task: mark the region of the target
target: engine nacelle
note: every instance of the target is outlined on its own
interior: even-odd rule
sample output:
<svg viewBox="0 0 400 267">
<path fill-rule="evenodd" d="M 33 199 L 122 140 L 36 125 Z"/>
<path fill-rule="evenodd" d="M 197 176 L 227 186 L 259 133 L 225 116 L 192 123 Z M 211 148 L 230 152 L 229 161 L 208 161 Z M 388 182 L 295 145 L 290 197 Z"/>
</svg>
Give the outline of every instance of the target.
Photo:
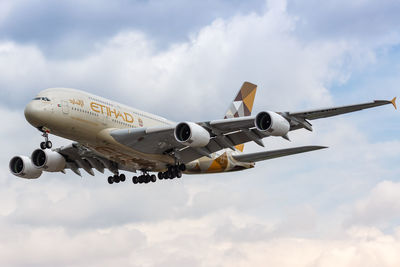
<svg viewBox="0 0 400 267">
<path fill-rule="evenodd" d="M 40 177 L 42 173 L 42 170 L 36 168 L 32 163 L 30 158 L 25 156 L 15 156 L 10 160 L 9 164 L 9 168 L 12 174 L 19 177 L 29 179 L 35 179 Z"/>
<path fill-rule="evenodd" d="M 66 166 L 66 162 L 64 157 L 60 154 L 59 153 L 54 151 L 38 149 L 33 152 L 31 156 L 31 160 L 34 166 L 38 169 L 49 172 L 58 172 L 64 170 Z"/>
<path fill-rule="evenodd" d="M 267 132 L 271 135 L 274 136 L 284 136 L 288 133 L 290 129 L 290 125 L 289 123 L 285 118 L 278 114 L 274 112 L 268 111 L 264 111 L 266 112 L 262 112 L 258 113 L 255 119 L 255 124 L 256 128 L 260 131 Z"/>
<path fill-rule="evenodd" d="M 210 139 L 210 135 L 208 131 L 201 126 L 195 123 L 191 122 L 182 122 L 177 125 L 174 131 L 174 135 L 177 141 L 185 145 L 193 147 L 203 147 L 207 145 L 209 143 Z"/>
</svg>

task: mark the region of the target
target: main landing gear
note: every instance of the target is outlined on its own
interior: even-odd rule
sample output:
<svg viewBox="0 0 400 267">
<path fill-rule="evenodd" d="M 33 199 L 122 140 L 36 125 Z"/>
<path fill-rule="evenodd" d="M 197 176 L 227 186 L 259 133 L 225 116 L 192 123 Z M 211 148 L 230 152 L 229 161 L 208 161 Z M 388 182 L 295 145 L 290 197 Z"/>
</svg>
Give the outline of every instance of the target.
<svg viewBox="0 0 400 267">
<path fill-rule="evenodd" d="M 177 178 L 181 178 L 182 176 L 182 172 L 186 170 L 186 166 L 183 164 L 176 164 L 178 165 L 168 167 L 168 170 L 165 172 L 159 172 L 158 175 L 159 180 L 164 180 Z M 142 171 L 143 174 L 139 176 L 133 176 L 132 179 L 133 184 L 140 184 L 144 183 L 146 184 L 151 182 L 153 183 L 157 181 L 157 177 L 153 174 L 151 175 L 146 171 Z M 111 184 L 116 183 L 123 182 L 126 180 L 126 176 L 123 174 L 116 174 L 108 177 L 108 183 Z"/>
<path fill-rule="evenodd" d="M 115 183 L 124 182 L 126 180 L 126 176 L 123 174 L 116 174 L 113 176 L 109 176 L 108 179 L 108 183 L 111 184 Z"/>
<path fill-rule="evenodd" d="M 143 174 L 139 176 L 135 176 L 132 178 L 132 182 L 135 184 L 147 183 L 152 182 L 154 182 L 153 183 L 157 181 L 155 174 L 151 175 L 146 172 L 143 173 Z"/>
<path fill-rule="evenodd" d="M 49 141 L 48 135 L 48 131 L 43 131 L 43 134 L 42 135 L 45 139 L 45 141 L 40 143 L 40 148 L 44 150 L 45 149 L 47 148 L 50 149 L 52 148 L 52 143 L 53 142 Z"/>
<path fill-rule="evenodd" d="M 160 180 L 164 179 L 168 179 L 181 178 L 182 176 L 182 172 L 186 170 L 186 166 L 183 164 L 177 164 L 179 165 L 171 166 L 170 166 L 166 172 L 160 172 L 158 173 L 158 177 Z"/>
</svg>

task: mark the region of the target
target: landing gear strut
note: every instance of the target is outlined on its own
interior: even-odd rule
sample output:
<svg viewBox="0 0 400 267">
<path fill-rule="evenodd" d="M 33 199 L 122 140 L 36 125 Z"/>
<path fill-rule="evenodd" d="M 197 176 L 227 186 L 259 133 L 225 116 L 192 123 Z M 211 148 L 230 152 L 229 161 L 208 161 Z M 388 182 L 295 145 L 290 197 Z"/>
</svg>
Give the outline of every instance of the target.
<svg viewBox="0 0 400 267">
<path fill-rule="evenodd" d="M 48 135 L 48 131 L 43 131 L 43 134 L 42 135 L 45 139 L 45 141 L 40 143 L 40 148 L 44 150 L 45 149 L 47 148 L 50 149 L 52 148 L 52 143 L 53 142 L 49 141 Z"/>
</svg>

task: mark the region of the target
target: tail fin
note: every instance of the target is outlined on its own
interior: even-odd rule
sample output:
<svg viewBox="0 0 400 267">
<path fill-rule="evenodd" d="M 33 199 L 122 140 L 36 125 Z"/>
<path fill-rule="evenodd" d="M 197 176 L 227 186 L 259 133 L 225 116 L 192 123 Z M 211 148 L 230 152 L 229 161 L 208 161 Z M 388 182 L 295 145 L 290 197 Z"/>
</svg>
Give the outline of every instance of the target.
<svg viewBox="0 0 400 267">
<path fill-rule="evenodd" d="M 251 114 L 257 88 L 257 85 L 248 82 L 244 82 L 238 93 L 229 107 L 223 119 L 238 117 L 250 116 Z M 235 146 L 236 149 L 243 152 L 244 147 L 244 143 L 239 145 Z"/>
</svg>

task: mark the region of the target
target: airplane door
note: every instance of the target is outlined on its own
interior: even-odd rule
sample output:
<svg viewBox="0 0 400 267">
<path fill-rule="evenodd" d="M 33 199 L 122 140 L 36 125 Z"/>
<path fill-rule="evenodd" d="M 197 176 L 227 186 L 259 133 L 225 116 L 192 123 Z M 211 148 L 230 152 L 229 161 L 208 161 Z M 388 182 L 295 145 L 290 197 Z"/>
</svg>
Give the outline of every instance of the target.
<svg viewBox="0 0 400 267">
<path fill-rule="evenodd" d="M 68 101 L 64 100 L 62 102 L 62 110 L 64 114 L 68 114 L 69 112 L 69 106 Z"/>
</svg>

